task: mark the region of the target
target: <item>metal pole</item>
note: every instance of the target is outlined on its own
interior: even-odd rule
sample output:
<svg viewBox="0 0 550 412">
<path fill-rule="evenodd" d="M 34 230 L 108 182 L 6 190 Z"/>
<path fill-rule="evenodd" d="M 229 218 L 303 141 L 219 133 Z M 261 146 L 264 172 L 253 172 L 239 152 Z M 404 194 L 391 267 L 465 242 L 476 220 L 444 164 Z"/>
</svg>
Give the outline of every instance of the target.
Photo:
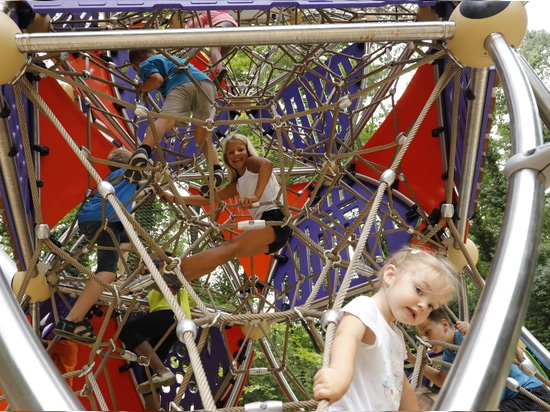
<svg viewBox="0 0 550 412">
<path fill-rule="evenodd" d="M 474 178 L 477 167 L 479 148 L 481 137 L 481 129 L 483 124 L 486 101 L 489 70 L 486 68 L 482 69 L 474 69 L 472 73 L 472 91 L 475 97 L 473 101 L 468 106 L 468 110 L 465 130 L 463 156 L 463 170 L 461 182 L 460 198 L 458 204 L 458 215 L 459 219 L 457 225 L 458 232 L 464 237 L 468 220 L 468 215 L 473 194 L 475 193 L 475 185 Z"/>
<path fill-rule="evenodd" d="M 526 312 L 538 254 L 544 207 L 545 176 L 537 170 L 525 168 L 511 174 L 509 181 L 509 190 L 501 233 L 486 285 L 467 336 L 445 383 L 435 406 L 435 410 L 497 410 Z M 485 47 L 492 58 L 500 76 L 509 108 L 512 144 L 512 155 L 525 152 L 542 144 L 542 132 L 536 109 L 535 100 L 526 76 L 516 55 L 501 34 L 491 34 L 485 41 Z"/>
<path fill-rule="evenodd" d="M 73 394 L 70 387 L 63 379 L 28 322 L 16 301 L 11 289 L 4 276 L 0 276 L 0 320 L 0 363 L 2 367 L 2 373 L 0 373 L 0 386 L 9 404 L 10 410 L 61 411 L 85 410 L 82 405 Z"/>
<path fill-rule="evenodd" d="M 35 33 L 15 34 L 16 47 L 22 52 L 51 52 L 111 49 L 179 48 L 192 47 L 303 44 L 346 42 L 395 41 L 409 41 L 429 39 L 440 40 L 452 38 L 455 32 L 455 22 L 424 22 L 420 23 L 374 23 L 278 26 L 223 28 L 179 29 L 153 30 L 124 30 L 79 32 Z"/>
</svg>

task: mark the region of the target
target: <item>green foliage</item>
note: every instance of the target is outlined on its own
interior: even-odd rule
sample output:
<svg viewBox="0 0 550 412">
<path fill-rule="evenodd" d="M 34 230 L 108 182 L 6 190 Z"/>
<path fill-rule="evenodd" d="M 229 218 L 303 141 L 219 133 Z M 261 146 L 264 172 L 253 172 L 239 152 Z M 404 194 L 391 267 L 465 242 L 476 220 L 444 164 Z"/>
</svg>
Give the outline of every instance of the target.
<svg viewBox="0 0 550 412">
<path fill-rule="evenodd" d="M 11 256 L 13 252 L 12 251 L 12 246 L 7 232 L 7 228 L 4 222 L 4 210 L 0 210 L 0 248 L 2 248 L 7 254 Z"/>
<path fill-rule="evenodd" d="M 295 322 L 290 325 L 290 329 L 288 347 L 291 348 L 286 359 L 287 363 L 285 369 L 292 371 L 304 388 L 307 394 L 312 394 L 313 376 L 322 364 L 323 355 L 315 351 L 310 337 L 306 328 L 299 322 Z M 287 399 L 276 382 L 273 374 L 268 373 L 249 377 L 247 385 L 244 389 L 241 401 L 245 404 L 252 402 L 270 400 L 280 400 Z M 269 338 L 273 341 L 278 351 L 282 351 L 285 345 L 286 332 L 287 324 L 273 324 Z M 263 367 L 270 368 L 263 351 L 257 350 L 253 366 L 258 368 Z M 298 397 L 300 393 L 299 389 L 292 387 Z"/>
</svg>

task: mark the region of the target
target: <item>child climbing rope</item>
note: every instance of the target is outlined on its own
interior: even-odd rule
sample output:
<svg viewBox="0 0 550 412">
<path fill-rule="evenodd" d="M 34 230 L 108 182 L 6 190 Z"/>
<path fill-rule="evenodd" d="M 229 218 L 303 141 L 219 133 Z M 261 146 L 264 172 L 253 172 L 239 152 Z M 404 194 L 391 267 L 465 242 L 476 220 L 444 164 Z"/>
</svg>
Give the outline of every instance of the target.
<svg viewBox="0 0 550 412">
<path fill-rule="evenodd" d="M 93 239 L 99 233 L 95 241 L 98 247 L 96 276 L 106 284 L 113 282 L 116 276 L 119 255 L 117 248 L 123 242 L 129 245 L 122 223 L 116 215 L 112 205 L 102 197 L 100 193 L 96 193 L 89 201 L 85 203 L 77 215 L 79 230 L 89 239 Z M 93 280 L 89 280 L 69 313 L 65 318 L 60 318 L 54 329 L 53 333 L 83 344 L 93 344 L 97 338 L 90 323 L 84 318 L 104 290 L 104 286 Z M 113 185 L 117 197 L 130 213 L 133 204 L 131 200 L 134 196 L 137 188 L 137 184 L 131 183 L 122 178 L 125 169 L 110 165 L 110 172 L 106 179 Z M 131 154 L 126 148 L 116 148 L 108 156 L 109 161 L 127 165 Z"/>
<path fill-rule="evenodd" d="M 229 10 L 216 10 L 208 11 L 204 10 L 200 15 L 198 19 L 195 18 L 190 20 L 187 25 L 188 28 L 209 27 L 223 28 L 230 27 L 237 27 L 238 25 L 237 21 L 229 14 Z M 227 70 L 223 65 L 222 59 L 226 56 L 230 48 L 229 47 L 213 46 L 210 49 L 210 63 L 212 66 L 212 72 L 218 83 L 221 83 L 223 77 L 227 74 Z"/>
<path fill-rule="evenodd" d="M 153 397 L 153 390 L 163 386 L 169 386 L 175 383 L 176 379 L 175 375 L 164 363 L 169 352 L 173 345 L 177 340 L 175 325 L 176 320 L 172 309 L 161 292 L 152 288 L 148 293 L 147 298 L 149 306 L 149 312 L 125 324 L 121 330 L 120 337 L 130 351 L 134 351 L 137 355 L 149 358 L 149 366 L 153 373 L 150 381 L 143 382 L 137 386 L 137 392 L 144 394 L 145 410 L 158 410 L 158 396 Z M 175 293 L 176 300 L 184 312 L 187 318 L 191 318 L 188 295 L 186 290 L 181 289 Z M 165 261 L 154 262 L 162 273 Z"/>
<path fill-rule="evenodd" d="M 175 57 L 169 58 L 163 55 L 157 54 L 151 49 L 129 51 L 129 61 L 139 75 L 143 82 L 136 87 L 138 95 L 158 89 L 165 98 L 161 113 L 188 117 L 192 111 L 194 119 L 205 120 L 210 118 L 214 110 L 213 106 L 216 94 L 216 87 L 208 76 L 190 64 L 186 64 L 182 59 Z M 133 168 L 125 170 L 124 178 L 132 182 L 139 182 L 143 177 L 143 171 L 153 150 L 156 146 L 155 134 L 160 139 L 176 125 L 176 120 L 165 118 L 157 118 L 154 122 L 155 133 L 149 127 L 139 148 L 133 153 L 129 163 Z M 213 165 L 214 177 L 214 183 L 216 187 L 220 186 L 224 177 L 215 148 L 212 142 L 206 140 L 207 132 L 206 127 L 195 125 L 194 132 L 194 139 L 198 146 L 203 152 L 208 163 Z M 201 188 L 201 193 L 207 196 L 209 188 L 207 184 Z"/>
<path fill-rule="evenodd" d="M 382 410 L 418 410 L 417 398 L 404 372 L 404 360 L 407 356 L 402 332 L 392 323 L 396 321 L 409 325 L 418 325 L 426 319 L 430 312 L 450 300 L 457 289 L 456 271 L 449 262 L 423 250 L 404 248 L 392 256 L 378 273 L 380 288 L 372 297 L 361 296 L 354 299 L 339 311 L 339 320 L 331 352 L 330 367 L 319 370 L 314 377 L 313 395 L 316 400 L 329 400 L 331 410 L 337 411 Z"/>
</svg>

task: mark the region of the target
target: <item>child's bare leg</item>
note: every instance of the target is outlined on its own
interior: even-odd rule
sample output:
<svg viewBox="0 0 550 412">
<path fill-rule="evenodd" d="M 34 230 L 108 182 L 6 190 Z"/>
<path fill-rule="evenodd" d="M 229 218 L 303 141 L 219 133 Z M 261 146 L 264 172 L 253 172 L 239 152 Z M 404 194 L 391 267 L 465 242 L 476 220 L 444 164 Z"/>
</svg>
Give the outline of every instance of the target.
<svg viewBox="0 0 550 412">
<path fill-rule="evenodd" d="M 94 280 L 90 280 L 85 287 L 69 313 L 65 319 L 60 318 L 53 331 L 57 335 L 62 336 L 80 343 L 89 344 L 93 343 L 97 338 L 93 332 L 91 325 L 87 322 L 82 322 L 90 309 L 98 299 L 105 288 Z M 110 283 L 114 281 L 116 274 L 112 272 L 103 271 L 96 274 L 104 283 Z"/>
<path fill-rule="evenodd" d="M 159 139 L 160 139 L 167 133 L 175 126 L 175 121 L 169 119 L 159 118 L 154 121 L 155 132 Z M 148 128 L 141 144 L 141 146 L 146 145 L 152 150 L 156 148 L 156 143 L 154 135 L 152 129 Z"/>
<path fill-rule="evenodd" d="M 207 130 L 203 127 L 197 126 L 195 129 L 194 138 L 197 145 L 199 149 L 203 151 L 205 158 L 208 164 L 219 165 L 219 159 L 217 155 L 217 152 L 214 145 L 211 141 L 206 141 Z"/>
<path fill-rule="evenodd" d="M 157 393 L 153 393 L 148 393 L 143 395 L 144 403 L 144 409 L 147 411 L 152 411 L 159 410 L 160 405 L 159 404 L 159 398 Z"/>
<path fill-rule="evenodd" d="M 266 227 L 266 228 L 249 232 L 245 232 L 217 247 L 201 252 L 183 260 L 180 266 L 182 272 L 187 280 L 191 280 L 196 279 L 210 272 L 215 268 L 237 257 L 253 256 L 268 251 L 268 245 L 275 241 L 275 233 L 272 227 Z"/>
<path fill-rule="evenodd" d="M 223 67 L 222 62 L 222 56 L 221 47 L 213 46 L 210 49 L 210 62 L 212 65 L 213 63 L 215 68 L 220 69 Z"/>
<path fill-rule="evenodd" d="M 149 359 L 149 365 L 155 376 L 153 376 L 152 383 L 154 388 L 171 385 L 176 382 L 176 377 L 170 369 L 166 367 L 162 361 L 153 349 L 149 342 L 145 341 L 136 346 L 135 351 L 138 355 L 148 357 Z M 137 390 L 141 393 L 149 393 L 151 390 L 151 382 L 147 381 L 138 385 Z M 152 398 L 149 400 L 145 399 L 146 403 L 152 401 L 154 404 L 154 399 Z"/>
<path fill-rule="evenodd" d="M 206 160 L 209 165 L 212 164 L 213 168 L 213 174 L 215 188 L 221 186 L 224 176 L 223 171 L 219 163 L 219 159 L 214 145 L 210 139 L 206 140 L 207 132 L 205 128 L 197 126 L 195 130 L 194 138 L 199 149 L 203 151 Z M 209 185 L 203 185 L 200 189 L 201 196 L 208 197 L 210 192 Z"/>
<path fill-rule="evenodd" d="M 145 341 L 135 347 L 135 351 L 139 356 L 143 356 L 149 358 L 149 364 L 154 373 L 160 375 L 165 372 L 170 371 L 164 364 L 153 349 L 149 342 Z"/>
<path fill-rule="evenodd" d="M 104 287 L 98 283 L 90 279 L 86 285 L 82 293 L 77 300 L 69 313 L 66 317 L 66 319 L 72 322 L 79 322 L 83 320 L 90 309 L 97 301 L 104 290 Z M 103 282 L 110 283 L 114 281 L 116 274 L 112 272 L 98 272 L 97 275 Z"/>
</svg>

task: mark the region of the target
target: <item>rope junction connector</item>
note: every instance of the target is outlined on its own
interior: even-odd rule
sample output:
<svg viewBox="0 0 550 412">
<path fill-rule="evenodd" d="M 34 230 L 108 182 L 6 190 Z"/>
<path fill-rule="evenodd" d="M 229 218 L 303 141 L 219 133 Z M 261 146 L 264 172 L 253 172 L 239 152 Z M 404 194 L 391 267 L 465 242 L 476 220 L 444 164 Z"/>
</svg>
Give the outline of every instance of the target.
<svg viewBox="0 0 550 412">
<path fill-rule="evenodd" d="M 321 325 L 324 331 L 326 331 L 330 323 L 336 324 L 338 321 L 338 311 L 334 310 L 328 310 L 322 315 L 321 320 Z"/>
<path fill-rule="evenodd" d="M 176 333 L 179 340 L 183 343 L 185 343 L 184 339 L 184 335 L 188 332 L 192 332 L 193 339 L 195 339 L 197 335 L 197 327 L 194 321 L 193 321 L 189 319 L 183 319 L 179 321 L 178 322 L 176 329 Z"/>
</svg>

